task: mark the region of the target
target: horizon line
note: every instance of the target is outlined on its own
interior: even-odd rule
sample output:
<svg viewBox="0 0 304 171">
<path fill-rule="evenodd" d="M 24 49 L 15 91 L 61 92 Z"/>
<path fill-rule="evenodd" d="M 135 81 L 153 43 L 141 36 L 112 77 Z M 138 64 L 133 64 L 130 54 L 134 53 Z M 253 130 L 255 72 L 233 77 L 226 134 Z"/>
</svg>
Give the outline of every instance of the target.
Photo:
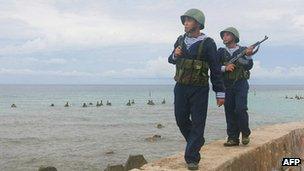
<svg viewBox="0 0 304 171">
<path fill-rule="evenodd" d="M 2 85 L 32 85 L 34 86 L 39 85 L 37 86 L 42 85 L 40 86 L 47 85 L 45 86 L 49 85 L 64 86 L 74 86 L 72 85 L 81 86 L 174 86 L 175 84 L 176 83 L 168 84 L 127 84 L 129 83 L 120 84 L 114 83 L 116 84 L 109 84 L 93 83 L 89 84 L 77 83 L 79 84 L 73 83 L 67 83 L 69 84 L 61 83 L 0 83 L 0 87 Z M 294 84 L 270 83 L 256 83 L 254 84 L 250 84 L 250 86 L 304 86 L 304 84 Z M 208 84 L 211 86 L 212 86 L 212 84 Z"/>
</svg>

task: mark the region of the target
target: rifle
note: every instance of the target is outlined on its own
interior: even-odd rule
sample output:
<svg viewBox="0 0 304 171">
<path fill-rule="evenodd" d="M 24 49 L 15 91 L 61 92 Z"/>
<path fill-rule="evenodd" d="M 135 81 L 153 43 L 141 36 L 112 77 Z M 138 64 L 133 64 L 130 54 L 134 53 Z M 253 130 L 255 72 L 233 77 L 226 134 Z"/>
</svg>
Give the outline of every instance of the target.
<svg viewBox="0 0 304 171">
<path fill-rule="evenodd" d="M 240 58 L 246 55 L 246 49 L 244 50 L 239 54 L 235 57 L 230 60 L 229 61 L 228 63 L 232 64 L 234 63 Z M 256 47 L 258 48 L 253 52 L 253 55 L 259 50 L 260 44 L 268 39 L 268 38 L 266 35 L 263 40 L 259 41 L 249 47 L 253 47 L 254 50 Z"/>
</svg>

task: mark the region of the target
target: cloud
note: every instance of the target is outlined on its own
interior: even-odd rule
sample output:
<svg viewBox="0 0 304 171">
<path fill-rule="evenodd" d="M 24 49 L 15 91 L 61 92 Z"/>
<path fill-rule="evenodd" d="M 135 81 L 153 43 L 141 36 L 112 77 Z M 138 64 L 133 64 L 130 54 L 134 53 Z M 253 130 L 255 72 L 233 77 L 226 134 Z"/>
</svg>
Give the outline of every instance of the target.
<svg viewBox="0 0 304 171">
<path fill-rule="evenodd" d="M 42 59 L 37 57 L 0 57 L 0 62 L 2 66 L 2 67 L 17 68 L 28 68 L 33 69 L 39 67 L 46 69 L 46 67 L 60 66 L 64 66 L 69 63 L 74 63 L 72 62 L 76 60 L 72 58 L 68 62 L 66 59 L 62 58 L 58 58 L 54 57 L 50 58 L 46 58 Z"/>
<path fill-rule="evenodd" d="M 300 30 L 304 31 L 304 13 L 303 15 L 298 15 L 296 16 L 292 19 L 293 23 L 293 27 L 297 28 L 298 29 L 302 29 Z"/>
<path fill-rule="evenodd" d="M 88 77 L 95 76 L 95 74 L 87 73 L 89 72 L 82 72 L 74 70 L 70 71 L 59 71 L 61 70 L 55 71 L 40 70 L 24 69 L 14 69 L 0 68 L 0 75 L 9 75 L 26 76 L 54 76 L 71 77 L 69 76 L 76 77 L 84 77 L 82 76 Z"/>
<path fill-rule="evenodd" d="M 145 67 L 138 69 L 133 69 L 131 68 L 125 69 L 121 71 L 116 71 L 112 70 L 107 76 L 112 77 L 116 77 L 139 78 L 165 78 L 172 79 L 174 75 L 175 71 L 175 66 L 167 62 L 167 58 L 159 57 L 153 60 L 150 60 L 147 62 Z M 251 71 L 251 75 L 253 79 L 267 79 L 271 80 L 280 79 L 284 79 L 286 78 L 291 79 L 304 78 L 304 66 L 279 66 L 271 67 L 267 68 L 262 65 L 260 61 L 254 61 L 254 65 L 252 70 Z"/>
<path fill-rule="evenodd" d="M 167 80 L 167 84 L 168 83 L 173 80 L 173 76 L 175 72 L 175 67 L 167 62 L 167 58 L 162 57 L 158 57 L 148 61 L 142 67 L 136 68 L 127 68 L 119 70 L 107 70 L 103 72 L 91 72 L 76 70 L 44 70 L 22 69 L 18 69 L 0 68 L 0 76 L 15 76 L 16 78 L 26 76 L 55 76 L 59 79 L 60 78 L 64 78 L 67 80 L 74 78 L 72 77 L 86 78 L 87 81 L 95 82 L 98 78 L 106 81 L 110 79 L 119 80 L 123 81 L 122 83 L 127 80 L 138 79 Z M 264 68 L 260 61 L 254 61 L 254 66 L 251 72 L 251 79 L 253 82 L 261 80 L 265 83 L 270 83 L 285 80 L 297 80 L 303 81 L 304 75 L 304 66 L 294 66 L 290 67 L 278 66 L 270 68 Z M 64 62 L 59 59 L 58 60 L 54 59 L 55 63 L 60 62 L 58 63 Z"/>
<path fill-rule="evenodd" d="M 147 61 L 145 65 L 144 64 L 142 68 L 128 68 L 121 70 L 110 70 L 100 75 L 113 78 L 171 78 L 175 70 L 174 71 L 174 66 L 168 63 L 168 59 L 164 57 L 158 57 L 158 58 L 150 60 Z"/>
<path fill-rule="evenodd" d="M 291 79 L 304 78 L 304 66 L 293 66 L 289 67 L 283 66 L 278 66 L 271 68 L 265 68 L 261 65 L 260 61 L 254 61 L 254 66 L 251 72 L 252 74 L 252 78 L 257 79 L 287 79 L 285 78 Z"/>
<path fill-rule="evenodd" d="M 195 7 L 203 10 L 206 16 L 206 28 L 202 31 L 216 40 L 217 44 L 222 44 L 218 32 L 228 26 L 234 26 L 239 29 L 241 36 L 241 44 L 247 45 L 261 39 L 266 34 L 271 38 L 264 45 L 276 50 L 283 51 L 296 61 L 302 61 L 301 55 L 303 50 L 304 32 L 304 14 L 303 9 L 304 1 L 300 0 L 285 1 L 279 0 L 274 3 L 270 0 L 260 1 L 245 1 L 236 0 L 228 1 L 218 0 L 203 2 L 199 0 L 187 1 L 99 1 L 92 0 L 86 1 L 61 1 L 45 0 L 43 1 L 0 1 L 0 57 L 1 69 L 0 75 L 14 75 L 17 79 L 25 75 L 34 75 L 42 77 L 48 75 L 67 77 L 71 76 L 75 77 L 104 78 L 132 78 L 155 78 L 172 79 L 174 72 L 174 66 L 167 63 L 167 57 L 160 57 L 171 51 L 171 47 L 178 35 L 183 33 L 183 27 L 178 17 L 188 9 Z M 261 65 L 270 62 L 265 60 L 257 61 L 252 72 L 252 79 L 269 78 L 267 81 L 274 79 L 303 77 L 303 66 L 294 65 L 291 61 L 286 67 L 281 63 L 286 63 L 285 56 L 276 51 L 271 51 L 267 55 L 272 57 L 278 55 L 276 62 L 271 65 Z M 289 47 L 294 47 L 288 53 Z"/>
<path fill-rule="evenodd" d="M 12 20 L 19 23 L 11 23 L 10 27 L 13 27 L 21 23 L 22 23 L 25 30 L 32 29 L 37 31 L 36 35 L 32 33 L 32 37 L 18 45 L 14 44 L 2 47 L 0 50 L 1 53 L 29 53 L 35 51 L 48 50 L 53 49 L 59 50 L 65 48 L 90 48 L 104 45 L 126 44 L 142 42 L 158 43 L 163 42 L 169 42 L 168 35 L 174 35 L 167 32 L 162 31 L 167 29 L 161 25 L 157 25 L 146 20 L 135 20 L 131 19 L 127 20 L 118 20 L 110 15 L 103 12 L 103 7 L 100 6 L 98 9 L 88 9 L 84 11 L 63 11 L 57 8 L 53 4 L 46 1 L 26 2 L 19 1 L 7 10 L 2 12 L 1 20 Z"/>
<path fill-rule="evenodd" d="M 67 63 L 67 60 L 62 58 L 53 58 L 43 61 L 43 63 L 50 64 L 54 64 L 63 65 Z"/>
<path fill-rule="evenodd" d="M 250 1 L 246 2 L 238 1 L 234 1 L 230 3 L 223 1 L 219 1 L 211 3 L 202 3 L 198 1 L 189 2 L 185 1 L 176 2 L 170 1 L 160 1 L 159 3 L 146 1 L 142 2 L 135 1 L 128 4 L 115 1 L 89 1 L 86 3 L 76 1 L 70 2 L 48 1 L 29 1 L 1 2 L 0 23 L 6 24 L 4 28 L 0 29 L 0 34 L 4 35 L 9 34 L 5 39 L 9 40 L 11 37 L 24 38 L 17 43 L 14 41 L 1 46 L 0 53 L 4 54 L 19 53 L 29 53 L 37 51 L 45 51 L 65 49 L 91 48 L 98 46 L 108 46 L 120 44 L 145 43 L 170 43 L 175 40 L 176 36 L 182 33 L 183 29 L 179 20 L 179 16 L 186 10 L 194 6 L 203 10 L 206 15 L 206 32 L 213 37 L 219 42 L 218 32 L 225 27 L 232 25 L 240 29 L 242 37 L 246 41 L 259 38 L 265 34 L 269 34 L 273 44 L 290 44 L 303 42 L 304 38 L 303 21 L 304 15 L 301 7 L 304 5 L 303 1 L 298 0 L 291 3 L 284 1 L 278 1 L 274 4 L 269 1 Z M 288 39 L 290 41 L 281 41 Z"/>
<path fill-rule="evenodd" d="M 167 58 L 159 57 L 152 60 L 147 61 L 145 65 L 142 66 L 142 68 L 127 68 L 120 70 L 108 70 L 100 73 L 98 72 L 91 72 L 72 70 L 71 71 L 65 70 L 39 70 L 27 69 L 18 69 L 0 68 L 0 75 L 20 75 L 18 76 L 27 75 L 39 75 L 43 76 L 45 75 L 64 76 L 76 76 L 83 77 L 81 76 L 90 77 L 115 78 L 169 78 L 174 72 L 174 66 L 169 64 L 167 61 Z M 63 64 L 67 61 L 59 58 L 55 58 L 44 62 L 54 64 Z M 28 58 L 29 61 L 40 61 L 34 58 Z"/>
</svg>

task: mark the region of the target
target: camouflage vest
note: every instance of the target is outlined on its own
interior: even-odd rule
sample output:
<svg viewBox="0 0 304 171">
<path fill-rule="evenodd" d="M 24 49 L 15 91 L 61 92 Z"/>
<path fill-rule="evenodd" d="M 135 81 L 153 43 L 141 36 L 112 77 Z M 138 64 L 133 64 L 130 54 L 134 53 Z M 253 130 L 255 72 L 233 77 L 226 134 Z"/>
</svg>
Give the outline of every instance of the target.
<svg viewBox="0 0 304 171">
<path fill-rule="evenodd" d="M 175 81 L 182 84 L 191 85 L 196 85 L 200 86 L 204 85 L 208 85 L 209 76 L 208 75 L 209 65 L 207 61 L 202 57 L 203 47 L 204 42 L 208 38 L 204 38 L 200 44 L 199 43 L 198 53 L 195 59 L 179 58 L 176 59 L 176 72 L 174 77 Z M 181 47 L 185 47 L 184 38 L 184 36 L 180 36 L 178 40 L 179 44 Z"/>
<path fill-rule="evenodd" d="M 232 80 L 234 81 L 244 79 L 249 79 L 250 77 L 250 71 L 244 69 L 244 67 L 237 62 L 236 61 L 236 66 L 234 70 L 235 71 L 229 72 L 224 72 L 224 79 L 227 80 Z M 225 48 L 225 51 L 222 63 L 225 65 L 229 62 L 229 54 Z"/>
</svg>

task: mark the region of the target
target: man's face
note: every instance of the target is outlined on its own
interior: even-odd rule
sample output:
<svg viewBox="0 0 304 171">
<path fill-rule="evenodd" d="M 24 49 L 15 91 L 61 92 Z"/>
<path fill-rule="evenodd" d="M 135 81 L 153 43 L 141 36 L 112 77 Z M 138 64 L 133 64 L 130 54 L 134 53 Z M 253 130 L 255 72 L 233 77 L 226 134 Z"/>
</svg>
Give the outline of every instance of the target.
<svg viewBox="0 0 304 171">
<path fill-rule="evenodd" d="M 224 32 L 223 35 L 223 43 L 226 44 L 235 43 L 235 38 L 233 34 L 229 32 Z"/>
<path fill-rule="evenodd" d="M 194 19 L 189 17 L 185 17 L 184 24 L 185 29 L 184 29 L 186 33 L 192 32 L 196 30 L 198 27 L 199 29 L 199 23 L 197 23 Z"/>
</svg>

